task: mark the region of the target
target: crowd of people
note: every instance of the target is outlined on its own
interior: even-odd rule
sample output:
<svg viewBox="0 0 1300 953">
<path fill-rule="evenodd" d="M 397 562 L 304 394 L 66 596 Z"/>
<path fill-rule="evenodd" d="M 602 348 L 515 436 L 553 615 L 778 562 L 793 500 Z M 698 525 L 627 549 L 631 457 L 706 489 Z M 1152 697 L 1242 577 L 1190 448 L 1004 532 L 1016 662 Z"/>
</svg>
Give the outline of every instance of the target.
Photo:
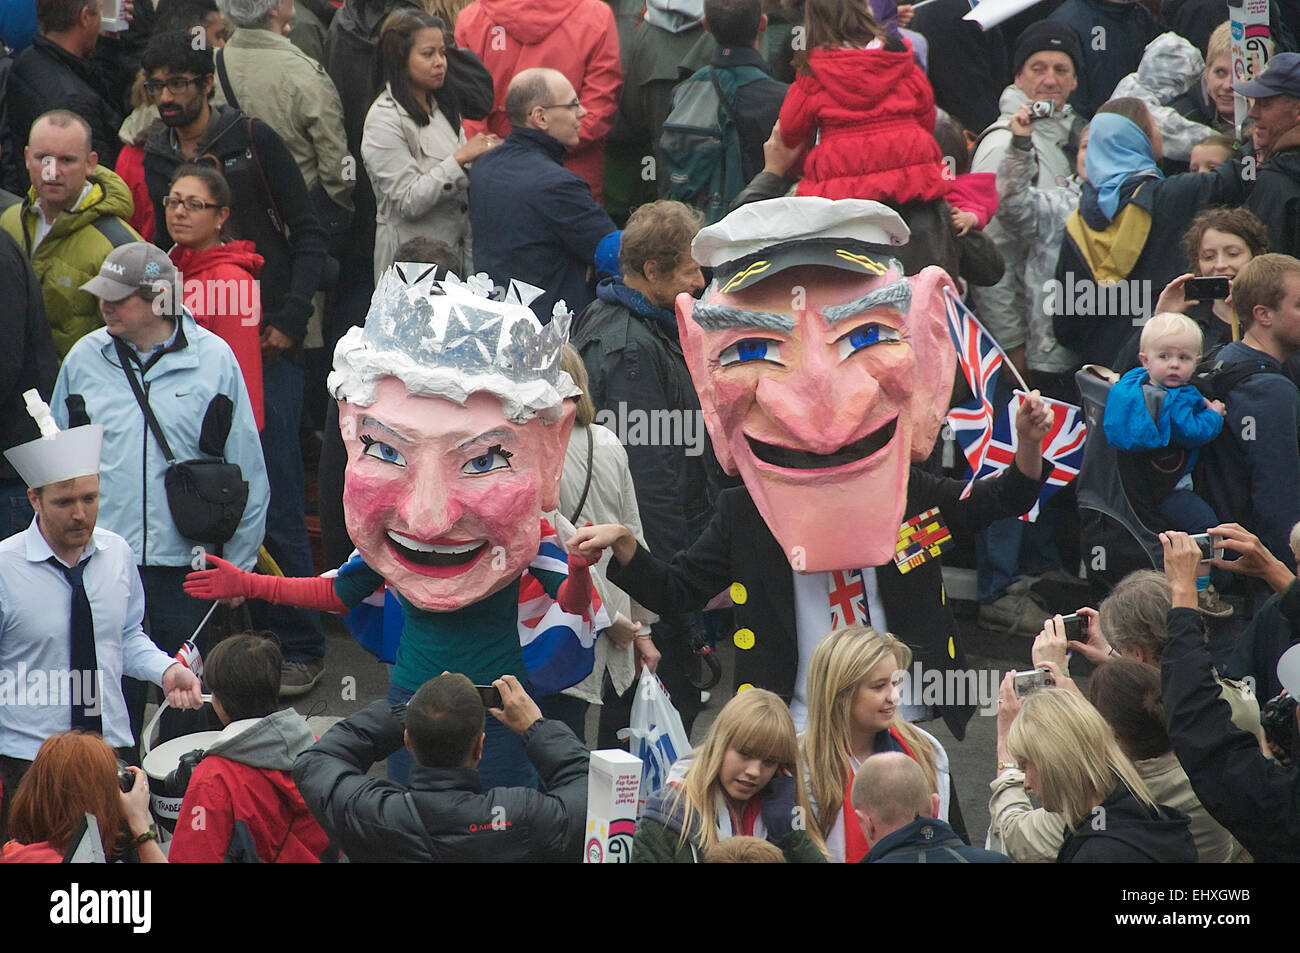
<svg viewBox="0 0 1300 953">
<path fill-rule="evenodd" d="M 1045 0 L 984 31 L 952 0 L 592 0 L 128 0 L 112 33 L 99 0 L 28 0 L 35 16 L 0 19 L 0 285 L 5 345 L 0 364 L 0 862 L 61 861 L 91 834 L 104 860 L 152 862 L 578 861 L 586 847 L 588 706 L 600 706 L 595 748 L 623 745 L 640 688 L 661 681 L 689 735 L 711 692 L 730 699 L 644 802 L 630 847 L 633 862 L 1244 862 L 1299 857 L 1300 594 L 1300 60 L 1288 6 L 1272 6 L 1272 58 L 1236 80 L 1227 4 Z M 969 668 L 940 565 L 953 540 L 975 552 L 979 627 L 1024 636 L 1034 672 L 1008 672 L 999 690 L 987 836 L 964 823 L 947 751 L 924 724 L 940 718 L 960 743 L 975 705 L 903 691 L 914 670 L 956 675 Z M 388 670 L 389 691 L 319 736 L 283 701 L 312 692 L 326 668 L 322 611 L 338 613 Z M 166 696 L 159 741 L 208 730 L 202 756 L 165 779 L 181 807 L 161 846 L 140 761 L 152 683 Z M 946 412 L 974 397 L 1007 419 L 1002 472 L 967 485 L 937 439 Z M 1061 403 L 1083 406 L 1088 424 L 1083 466 L 1064 490 L 1050 455 Z M 713 648 L 733 652 L 734 684 L 700 687 Z M 973 314 L 985 345 L 954 355 L 957 310 Z M 1061 585 L 1087 605 L 1054 603 Z"/>
</svg>

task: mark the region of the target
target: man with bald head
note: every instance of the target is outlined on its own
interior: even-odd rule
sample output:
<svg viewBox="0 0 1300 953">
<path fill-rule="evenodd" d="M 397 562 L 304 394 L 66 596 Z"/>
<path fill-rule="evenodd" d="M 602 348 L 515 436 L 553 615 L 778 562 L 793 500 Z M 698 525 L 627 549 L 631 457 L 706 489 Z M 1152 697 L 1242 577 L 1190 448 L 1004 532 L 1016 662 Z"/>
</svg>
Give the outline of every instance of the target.
<svg viewBox="0 0 1300 953">
<path fill-rule="evenodd" d="M 99 156 L 92 148 L 92 129 L 83 117 L 71 111 L 57 108 L 40 116 L 32 124 L 24 152 L 25 164 L 32 184 L 20 205 L 10 206 L 0 217 L 0 225 L 25 252 L 41 285 L 46 313 L 60 360 L 81 336 L 103 325 L 96 298 L 80 287 L 98 274 L 105 258 L 118 246 L 141 240 L 125 221 L 132 214 L 133 204 L 129 187 L 109 168 L 99 163 Z"/>
<path fill-rule="evenodd" d="M 851 793 L 854 811 L 871 848 L 861 863 L 1010 863 L 1006 855 L 966 845 L 945 821 L 938 819 L 940 796 L 932 791 L 921 767 L 909 755 L 899 752 L 886 752 L 868 757 L 856 773 Z"/>
<path fill-rule="evenodd" d="M 549 322 L 556 302 L 561 300 L 576 314 L 589 303 L 588 276 L 597 246 L 603 237 L 616 229 L 614 223 L 594 199 L 587 182 L 562 166 L 566 151 L 577 145 L 585 111 L 571 83 L 557 70 L 534 68 L 520 72 L 509 82 L 504 109 L 512 131 L 502 144 L 479 158 L 470 169 L 470 209 L 474 270 L 488 273 L 497 285 L 506 285 L 511 277 L 544 289 L 531 306 L 541 322 Z"/>
</svg>

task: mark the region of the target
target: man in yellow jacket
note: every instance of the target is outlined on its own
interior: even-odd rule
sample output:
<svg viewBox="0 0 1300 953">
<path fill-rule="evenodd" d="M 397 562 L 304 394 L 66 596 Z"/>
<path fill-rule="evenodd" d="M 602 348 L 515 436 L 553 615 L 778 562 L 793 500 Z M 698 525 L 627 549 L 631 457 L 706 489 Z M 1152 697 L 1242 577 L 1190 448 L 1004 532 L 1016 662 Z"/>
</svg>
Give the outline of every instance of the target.
<svg viewBox="0 0 1300 953">
<path fill-rule="evenodd" d="M 99 272 L 105 258 L 117 246 L 142 240 L 125 222 L 134 212 L 129 187 L 111 170 L 97 165 L 97 154 L 90 149 L 91 131 L 85 120 L 68 110 L 54 110 L 39 117 L 33 124 L 24 154 L 31 186 L 21 205 L 10 206 L 0 217 L 0 227 L 11 235 L 29 258 L 40 284 L 54 343 L 61 360 L 81 336 L 103 325 L 95 296 L 79 289 Z"/>
</svg>

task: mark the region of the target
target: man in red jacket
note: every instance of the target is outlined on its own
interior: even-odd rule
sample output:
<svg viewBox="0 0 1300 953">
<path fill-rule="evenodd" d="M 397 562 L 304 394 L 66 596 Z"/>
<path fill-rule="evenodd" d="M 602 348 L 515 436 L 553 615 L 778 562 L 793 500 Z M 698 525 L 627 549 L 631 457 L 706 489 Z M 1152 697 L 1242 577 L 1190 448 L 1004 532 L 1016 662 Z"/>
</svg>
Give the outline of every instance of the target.
<svg viewBox="0 0 1300 953">
<path fill-rule="evenodd" d="M 560 71 L 570 81 L 586 114 L 582 121 L 578 145 L 569 149 L 564 166 L 587 181 L 597 204 L 601 203 L 605 163 L 605 140 L 613 125 L 622 82 L 617 31 L 611 7 L 599 0 L 534 0 L 526 5 L 513 0 L 475 0 L 460 13 L 455 26 L 455 42 L 476 54 L 492 74 L 495 88 L 494 107 L 483 122 L 464 122 L 465 135 L 471 137 L 486 130 L 506 139 L 512 129 L 503 109 L 510 80 L 526 68 L 545 67 Z"/>
<path fill-rule="evenodd" d="M 171 862 L 227 862 L 304 863 L 328 859 L 329 839 L 310 813 L 290 773 L 295 757 L 317 741 L 305 719 L 291 708 L 277 712 L 282 657 L 276 642 L 256 634 L 241 634 L 222 641 L 204 661 L 204 682 L 213 696 L 213 706 L 226 728 L 207 750 L 189 778 L 168 857 Z"/>
</svg>

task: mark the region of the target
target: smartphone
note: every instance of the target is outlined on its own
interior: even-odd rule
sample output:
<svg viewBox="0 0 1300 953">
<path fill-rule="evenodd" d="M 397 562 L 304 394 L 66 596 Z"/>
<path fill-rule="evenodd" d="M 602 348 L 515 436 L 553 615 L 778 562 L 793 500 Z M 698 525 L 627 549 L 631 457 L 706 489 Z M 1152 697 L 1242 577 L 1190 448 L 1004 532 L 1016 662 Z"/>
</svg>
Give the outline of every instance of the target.
<svg viewBox="0 0 1300 953">
<path fill-rule="evenodd" d="M 1224 550 L 1222 546 L 1216 547 L 1215 541 L 1211 535 L 1206 533 L 1191 536 L 1191 539 L 1198 544 L 1201 552 L 1201 558 L 1207 560 L 1217 558 L 1223 558 Z"/>
<path fill-rule="evenodd" d="M 1049 671 L 1045 669 L 1035 669 L 1027 671 L 1017 671 L 1014 676 L 1014 690 L 1016 697 L 1022 698 L 1041 688 L 1048 687 L 1054 687 L 1055 683 Z"/>
<path fill-rule="evenodd" d="M 495 708 L 499 709 L 503 708 L 503 702 L 499 691 L 495 686 L 489 685 L 474 685 L 477 691 L 483 704 L 487 708 Z"/>
<path fill-rule="evenodd" d="M 101 32 L 120 32 L 129 29 L 129 22 L 121 17 L 121 0 L 101 0 Z"/>
<path fill-rule="evenodd" d="M 1062 620 L 1067 640 L 1084 641 L 1084 621 L 1082 617 L 1076 613 L 1062 616 Z"/>
<path fill-rule="evenodd" d="M 1190 279 L 1184 286 L 1184 292 L 1187 299 L 1200 301 L 1226 299 L 1230 291 L 1230 279 L 1226 276 L 1211 276 Z"/>
</svg>

